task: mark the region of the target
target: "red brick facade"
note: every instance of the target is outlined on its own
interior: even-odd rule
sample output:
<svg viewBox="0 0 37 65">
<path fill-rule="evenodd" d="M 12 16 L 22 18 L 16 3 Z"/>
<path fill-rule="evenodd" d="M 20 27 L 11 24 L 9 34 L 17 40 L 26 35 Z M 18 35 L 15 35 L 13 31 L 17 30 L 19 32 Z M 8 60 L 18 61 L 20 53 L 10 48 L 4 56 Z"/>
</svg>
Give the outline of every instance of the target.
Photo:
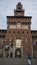
<svg viewBox="0 0 37 65">
<path fill-rule="evenodd" d="M 32 18 L 31 16 L 24 16 L 24 9 L 22 8 L 22 4 L 21 3 L 19 3 L 16 5 L 16 9 L 14 10 L 14 16 L 7 16 L 7 30 L 0 30 L 0 39 L 3 39 L 2 42 L 0 42 L 0 48 L 4 48 L 5 53 L 3 53 L 3 56 L 4 54 L 9 52 L 9 54 L 11 54 L 12 57 L 12 54 L 13 54 L 13 57 L 17 56 L 18 54 L 21 54 L 19 56 L 23 57 L 22 56 L 25 56 L 25 55 L 30 54 L 32 57 L 33 55 L 37 57 L 37 52 L 36 52 L 36 54 L 34 52 L 36 50 L 37 51 L 37 44 L 36 44 L 36 41 L 37 41 L 37 31 L 34 30 L 34 31 L 33 30 L 31 31 L 31 18 Z M 11 45 L 11 47 L 10 47 L 11 51 L 9 50 L 9 51 L 5 51 L 5 46 L 8 45 L 10 46 Z M 36 49 L 35 48 L 33 49 L 33 46 L 36 46 Z M 36 39 L 34 40 L 34 38 Z M 19 53 L 20 50 L 20 53 Z M 35 44 L 34 43 L 35 42 Z M 19 41 L 19 42 L 18 42 Z M 34 49 L 35 49 L 35 50 Z M 10 51 L 10 52 L 9 51 Z M 14 51 L 14 52 L 13 52 Z"/>
</svg>

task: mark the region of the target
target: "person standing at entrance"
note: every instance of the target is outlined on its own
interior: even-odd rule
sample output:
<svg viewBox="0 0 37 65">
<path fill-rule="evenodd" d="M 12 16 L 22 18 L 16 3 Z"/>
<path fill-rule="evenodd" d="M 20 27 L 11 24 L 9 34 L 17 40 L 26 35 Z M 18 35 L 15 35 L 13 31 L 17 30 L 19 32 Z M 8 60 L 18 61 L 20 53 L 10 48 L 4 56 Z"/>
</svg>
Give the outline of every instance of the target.
<svg viewBox="0 0 37 65">
<path fill-rule="evenodd" d="M 31 58 L 29 54 L 28 55 L 28 65 L 31 65 Z"/>
</svg>

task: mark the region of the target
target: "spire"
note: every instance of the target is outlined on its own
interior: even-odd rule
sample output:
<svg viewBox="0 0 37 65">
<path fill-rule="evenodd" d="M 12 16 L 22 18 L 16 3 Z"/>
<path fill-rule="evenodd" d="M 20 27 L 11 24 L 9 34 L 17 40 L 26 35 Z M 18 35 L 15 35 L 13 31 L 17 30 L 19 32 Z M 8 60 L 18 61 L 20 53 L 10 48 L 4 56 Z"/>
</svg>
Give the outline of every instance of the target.
<svg viewBox="0 0 37 65">
<path fill-rule="evenodd" d="M 24 16 L 24 8 L 23 10 L 22 5 L 19 1 L 17 5 L 16 4 L 16 9 L 14 11 L 14 16 Z"/>
<path fill-rule="evenodd" d="M 18 6 L 22 6 L 22 5 L 19 1 L 17 5 Z"/>
<path fill-rule="evenodd" d="M 22 9 L 22 5 L 19 1 L 17 5 L 16 4 L 16 9 Z"/>
</svg>

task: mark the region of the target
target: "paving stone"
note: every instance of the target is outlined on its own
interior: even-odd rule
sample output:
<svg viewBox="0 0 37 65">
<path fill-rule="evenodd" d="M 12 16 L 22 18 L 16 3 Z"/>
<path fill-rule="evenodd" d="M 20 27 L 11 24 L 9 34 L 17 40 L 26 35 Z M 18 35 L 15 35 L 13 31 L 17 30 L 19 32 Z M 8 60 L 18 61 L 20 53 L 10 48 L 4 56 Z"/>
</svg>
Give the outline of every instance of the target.
<svg viewBox="0 0 37 65">
<path fill-rule="evenodd" d="M 0 65 L 28 65 L 27 60 L 23 58 L 0 58 Z M 37 65 L 37 59 L 33 59 L 31 60 L 32 64 L 33 65 Z"/>
</svg>

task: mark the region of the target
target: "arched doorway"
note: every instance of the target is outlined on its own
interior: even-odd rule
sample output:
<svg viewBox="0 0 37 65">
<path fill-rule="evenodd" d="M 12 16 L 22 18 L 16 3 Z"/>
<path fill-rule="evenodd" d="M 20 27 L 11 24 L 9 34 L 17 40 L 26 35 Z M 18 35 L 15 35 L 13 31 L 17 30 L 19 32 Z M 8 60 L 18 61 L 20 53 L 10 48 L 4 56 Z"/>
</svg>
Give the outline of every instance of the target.
<svg viewBox="0 0 37 65">
<path fill-rule="evenodd" d="M 15 53 L 15 57 L 21 57 L 21 50 L 20 49 L 16 49 Z"/>
<path fill-rule="evenodd" d="M 11 59 L 13 55 L 11 51 L 10 56 Z"/>
</svg>

